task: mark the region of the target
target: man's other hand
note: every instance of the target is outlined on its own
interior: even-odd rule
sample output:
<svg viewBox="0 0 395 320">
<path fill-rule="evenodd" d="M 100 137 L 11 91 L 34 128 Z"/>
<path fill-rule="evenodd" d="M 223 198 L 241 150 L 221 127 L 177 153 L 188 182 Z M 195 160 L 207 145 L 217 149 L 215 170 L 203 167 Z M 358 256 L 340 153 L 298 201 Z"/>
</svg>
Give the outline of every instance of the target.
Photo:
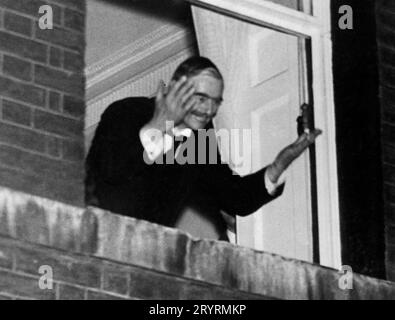
<svg viewBox="0 0 395 320">
<path fill-rule="evenodd" d="M 319 129 L 315 129 L 315 130 L 309 133 L 304 133 L 299 136 L 296 141 L 286 147 L 280 151 L 275 160 L 267 169 L 267 173 L 270 180 L 274 183 L 276 183 L 280 176 L 296 158 L 298 158 L 309 146 L 315 142 L 315 139 L 323 132 Z"/>
</svg>

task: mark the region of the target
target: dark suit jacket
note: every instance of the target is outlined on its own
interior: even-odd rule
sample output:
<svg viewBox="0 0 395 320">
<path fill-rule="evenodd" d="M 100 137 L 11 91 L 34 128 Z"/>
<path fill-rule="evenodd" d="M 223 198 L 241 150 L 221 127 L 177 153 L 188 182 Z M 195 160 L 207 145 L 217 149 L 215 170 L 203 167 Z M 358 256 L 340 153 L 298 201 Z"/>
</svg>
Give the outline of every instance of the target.
<svg viewBox="0 0 395 320">
<path fill-rule="evenodd" d="M 219 210 L 223 210 L 229 214 L 245 216 L 255 211 L 265 204 L 281 194 L 283 187 L 279 188 L 275 196 L 269 195 L 264 184 L 264 176 L 265 168 L 253 174 L 243 177 L 234 174 L 227 164 L 148 164 L 144 161 L 143 154 L 144 150 L 139 137 L 139 131 L 152 117 L 154 109 L 154 99 L 142 98 L 128 98 L 114 103 L 107 108 L 102 116 L 94 137 L 86 162 L 86 201 L 88 205 L 93 205 L 113 212 L 146 220 L 168 226 L 174 227 L 181 209 L 190 201 L 194 202 L 203 207 L 210 207 L 210 214 L 219 216 Z"/>
</svg>

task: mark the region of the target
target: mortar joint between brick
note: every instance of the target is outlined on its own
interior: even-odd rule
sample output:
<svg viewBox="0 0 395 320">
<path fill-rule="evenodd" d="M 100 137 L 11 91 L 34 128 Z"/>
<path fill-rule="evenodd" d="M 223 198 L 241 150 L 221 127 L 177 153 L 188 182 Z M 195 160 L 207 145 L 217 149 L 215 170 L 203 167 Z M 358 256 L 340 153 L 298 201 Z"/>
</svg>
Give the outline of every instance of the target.
<svg viewBox="0 0 395 320">
<path fill-rule="evenodd" d="M 12 252 L 12 271 L 15 272 L 16 272 L 17 268 L 16 261 L 17 261 L 16 257 L 16 253 L 14 249 Z"/>
<path fill-rule="evenodd" d="M 9 32 L 25 37 L 31 40 L 33 40 L 34 30 L 33 31 L 34 25 L 34 18 L 30 16 L 24 15 L 17 11 L 10 9 L 8 9 L 8 8 L 4 10 L 3 19 L 3 25 L 4 23 L 3 30 L 4 30 L 8 33 Z M 6 28 L 5 24 L 5 20 L 4 20 L 7 13 L 8 13 L 22 17 L 28 19 L 31 27 L 31 33 L 32 34 L 28 35 L 24 33 L 20 33 Z"/>
<path fill-rule="evenodd" d="M 63 46 L 58 44 L 53 43 L 40 39 L 36 37 L 36 32 L 37 28 L 36 24 L 33 23 L 32 31 L 33 36 L 31 37 L 24 35 L 20 33 L 15 32 L 11 30 L 6 30 L 6 32 L 10 34 L 18 37 L 23 38 L 27 40 L 31 40 L 45 46 L 51 46 L 56 47 L 60 49 L 64 49 L 67 48 Z M 81 51 L 75 50 L 71 48 L 67 47 L 68 51 L 70 51 L 77 54 L 83 54 Z M 67 29 L 69 31 L 73 31 L 71 28 L 71 30 Z"/>
<path fill-rule="evenodd" d="M 57 282 L 55 282 L 55 287 L 56 285 L 55 290 L 55 300 L 60 300 L 60 284 Z"/>
<path fill-rule="evenodd" d="M 380 65 L 383 67 L 394 70 L 395 72 L 395 66 L 393 65 L 391 65 L 387 63 L 382 61 L 381 63 L 380 61 Z"/>
<path fill-rule="evenodd" d="M 384 13 L 388 13 L 392 15 L 395 15 L 395 8 L 390 7 L 383 5 L 382 6 L 378 8 L 377 13 L 378 14 Z"/>
<path fill-rule="evenodd" d="M 50 0 L 46 0 L 49 2 L 59 7 L 66 9 L 66 8 L 72 10 L 79 12 L 81 14 L 86 15 L 86 11 L 84 10 L 79 9 L 79 8 L 74 6 L 67 3 L 61 3 L 56 1 Z"/>
<path fill-rule="evenodd" d="M 54 22 L 53 25 L 55 29 L 56 27 L 62 29 L 66 31 L 72 32 L 72 33 L 80 35 L 84 35 L 85 33 L 86 32 L 82 31 L 71 28 L 68 27 L 63 24 L 58 24 L 59 23 Z M 39 18 L 30 17 L 33 21 L 33 24 L 36 25 L 36 29 L 34 30 L 38 31 L 37 26 L 39 26 Z M 37 32 L 33 33 L 34 38 L 38 39 L 37 38 Z M 62 23 L 63 19 L 62 14 L 61 15 L 61 23 Z M 46 31 L 50 31 L 50 29 L 49 29 Z"/>
<path fill-rule="evenodd" d="M 53 156 L 44 151 L 43 153 L 33 150 L 32 150 L 11 144 L 3 142 L 0 142 L 0 146 L 2 145 L 18 149 L 19 150 L 29 153 L 36 156 L 45 157 L 51 160 L 61 161 L 65 164 L 69 164 L 69 165 L 77 163 L 74 161 L 58 157 Z M 9 166 L 2 163 L 1 166 L 2 166 L 9 169 L 18 169 L 22 172 L 24 172 L 23 168 L 18 168 Z M 79 162 L 81 161 L 76 161 Z"/>
<path fill-rule="evenodd" d="M 105 277 L 106 269 L 104 265 L 102 267 L 101 265 L 100 272 L 100 283 L 99 288 L 102 290 L 104 290 L 105 286 Z"/>
<path fill-rule="evenodd" d="M 393 53 L 395 53 L 395 48 L 392 46 L 388 44 L 387 43 L 380 40 L 380 37 L 378 37 L 378 46 L 379 48 L 383 48 L 392 52 Z M 395 32 L 391 29 L 390 28 L 391 32 Z"/>
<path fill-rule="evenodd" d="M 386 125 L 392 127 L 394 127 L 395 129 L 395 123 L 387 121 L 386 119 L 382 119 L 382 125 Z M 388 139 L 384 139 L 384 141 L 383 142 L 387 144 L 389 144 L 390 141 Z M 393 146 L 392 144 L 391 146 Z"/>
<path fill-rule="evenodd" d="M 5 17 L 4 13 L 5 9 L 4 11 L 1 7 L 0 9 L 0 29 L 3 30 L 4 30 L 4 15 Z"/>
<path fill-rule="evenodd" d="M 63 112 L 63 105 L 60 112 L 57 112 L 48 108 L 47 105 L 43 106 L 41 106 L 35 105 L 25 101 L 21 101 L 10 97 L 6 97 L 5 99 L 15 103 L 23 105 L 27 107 L 31 107 L 33 111 L 36 110 L 44 111 L 54 115 L 60 116 L 71 120 L 75 120 L 80 121 L 82 120 L 80 116 L 73 116 Z M 34 86 L 36 86 L 46 91 L 45 98 L 45 99 L 49 98 L 47 91 L 55 91 L 57 90 L 52 90 L 52 88 L 50 88 L 39 86 L 34 83 Z M 61 104 L 63 104 L 63 95 L 69 95 L 77 99 L 81 99 L 67 93 L 62 93 L 61 96 Z M 12 80 L 19 81 L 24 81 L 10 76 L 7 76 L 7 78 L 11 78 Z M 27 126 L 19 125 L 28 128 L 30 129 L 30 127 L 26 127 Z M 47 104 L 47 100 L 46 103 L 44 104 Z M 43 132 L 46 133 L 48 132 Z"/>
<path fill-rule="evenodd" d="M 33 21 L 33 25 L 38 25 L 40 18 L 41 17 L 37 9 L 37 15 L 33 15 L 23 12 L 17 10 L 12 8 L 5 8 L 4 11 L 7 11 L 14 14 L 27 18 L 31 19 Z M 54 26 L 62 27 L 63 26 L 56 21 L 53 21 Z M 57 6 L 59 5 L 56 6 L 60 8 L 62 6 Z"/>
<path fill-rule="evenodd" d="M 129 296 L 130 298 L 131 292 L 131 277 L 129 273 L 129 277 L 128 275 L 126 283 L 127 285 L 127 294 L 126 292 L 127 296 Z"/>
</svg>

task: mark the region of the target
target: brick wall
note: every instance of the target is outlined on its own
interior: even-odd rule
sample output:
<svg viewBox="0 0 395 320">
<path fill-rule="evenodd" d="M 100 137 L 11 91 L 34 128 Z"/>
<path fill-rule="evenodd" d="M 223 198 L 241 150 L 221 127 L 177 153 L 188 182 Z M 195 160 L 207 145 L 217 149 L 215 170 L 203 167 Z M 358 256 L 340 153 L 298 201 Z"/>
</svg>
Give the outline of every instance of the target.
<svg viewBox="0 0 395 320">
<path fill-rule="evenodd" d="M 343 290 L 338 286 L 341 274 L 337 271 L 308 263 L 232 245 L 226 242 L 194 239 L 177 230 L 114 214 L 95 208 L 82 209 L 0 187 L 0 296 L 4 298 L 33 299 L 195 299 L 395 299 L 395 284 L 357 274 L 353 274 L 353 290 Z M 54 286 L 52 291 L 39 289 L 39 268 L 42 264 L 53 268 Z"/>
<path fill-rule="evenodd" d="M 395 2 L 390 0 L 381 0 L 377 2 L 376 12 L 377 20 L 380 72 L 380 85 L 381 111 L 383 161 L 385 214 L 386 234 L 386 256 L 387 278 L 394 281 L 395 279 L 395 39 Z"/>
<path fill-rule="evenodd" d="M 83 134 L 85 82 L 83 73 L 85 41 L 85 1 L 81 0 L 0 0 L 0 176 L 1 184 L 12 188 L 78 205 L 83 204 Z M 54 27 L 52 30 L 41 30 L 38 25 L 39 7 L 47 3 L 52 6 Z"/>
<path fill-rule="evenodd" d="M 145 299 L 224 299 L 228 300 L 239 299 L 265 299 L 265 296 L 230 289 L 220 286 L 166 274 L 153 270 L 149 270 L 136 266 L 118 263 L 105 259 L 94 258 L 54 249 L 46 248 L 10 239 L 0 237 L 0 299 L 20 299 L 71 300 L 86 300 Z M 52 289 L 40 289 L 38 284 L 41 276 L 39 269 L 41 265 L 51 266 L 54 277 Z"/>
</svg>

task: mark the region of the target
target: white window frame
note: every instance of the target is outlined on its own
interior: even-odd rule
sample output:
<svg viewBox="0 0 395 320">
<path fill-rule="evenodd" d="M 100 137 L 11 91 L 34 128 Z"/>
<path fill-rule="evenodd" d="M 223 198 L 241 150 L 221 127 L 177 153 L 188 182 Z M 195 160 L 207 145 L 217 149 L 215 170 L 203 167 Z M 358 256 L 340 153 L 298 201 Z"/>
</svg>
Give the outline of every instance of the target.
<svg viewBox="0 0 395 320">
<path fill-rule="evenodd" d="M 309 15 L 266 0 L 188 0 L 191 4 L 254 23 L 290 34 L 311 38 L 313 81 L 313 91 L 315 114 L 315 123 L 317 128 L 321 128 L 324 132 L 317 142 L 316 149 L 318 217 L 320 264 L 326 266 L 338 269 L 341 267 L 341 252 L 337 165 L 336 148 L 335 114 L 333 88 L 331 27 L 330 10 L 330 0 L 312 0 L 314 16 Z"/>
</svg>

